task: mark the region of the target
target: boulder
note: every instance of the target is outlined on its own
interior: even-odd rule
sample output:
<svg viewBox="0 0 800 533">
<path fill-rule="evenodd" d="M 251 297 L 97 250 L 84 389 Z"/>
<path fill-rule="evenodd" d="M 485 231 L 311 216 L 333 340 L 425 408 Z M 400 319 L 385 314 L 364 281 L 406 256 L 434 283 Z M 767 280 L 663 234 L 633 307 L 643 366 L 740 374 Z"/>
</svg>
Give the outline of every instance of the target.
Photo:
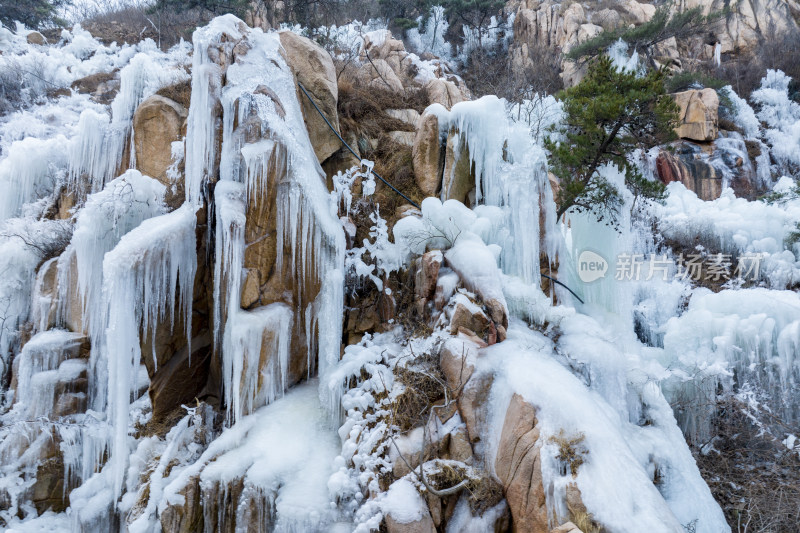
<svg viewBox="0 0 800 533">
<path fill-rule="evenodd" d="M 451 334 L 455 334 L 462 328 L 470 331 L 474 333 L 480 338 L 485 337 L 486 333 L 490 326 L 491 322 L 479 306 L 469 301 L 469 299 L 463 295 L 456 295 L 457 300 L 451 316 L 450 325 L 450 330 Z"/>
<path fill-rule="evenodd" d="M 451 81 L 435 78 L 427 82 L 424 87 L 428 100 L 430 104 L 437 103 L 449 110 L 455 104 L 465 100 L 464 96 L 458 86 Z"/>
<path fill-rule="evenodd" d="M 324 115 L 337 131 L 340 129 L 337 110 L 338 88 L 335 69 L 332 58 L 324 49 L 311 40 L 290 31 L 283 31 L 279 34 L 281 43 L 286 53 L 287 62 L 298 82 L 302 83 Z M 336 135 L 330 129 L 305 95 L 298 90 L 298 94 L 304 118 L 315 153 L 320 163 L 326 160 L 341 147 L 341 143 Z"/>
<path fill-rule="evenodd" d="M 545 489 L 543 485 L 540 435 L 535 408 L 516 393 L 511 398 L 506 414 L 498 445 L 495 463 L 495 471 L 503 487 L 512 517 L 515 530 L 533 533 L 549 533 L 548 516 Z"/>
<path fill-rule="evenodd" d="M 385 519 L 386 523 L 386 529 L 388 533 L 436 533 L 436 529 L 432 517 L 426 507 L 426 511 L 421 519 L 407 523 L 398 522 L 391 514 L 387 515 Z"/>
<path fill-rule="evenodd" d="M 425 196 L 435 196 L 438 192 L 441 185 L 445 152 L 440 134 L 438 115 L 434 113 L 424 113 L 420 119 L 412 149 L 413 166 L 416 183 Z"/>
<path fill-rule="evenodd" d="M 418 128 L 421 116 L 415 109 L 390 109 L 386 110 L 386 114 L 393 118 L 401 121 L 415 130 Z"/>
<path fill-rule="evenodd" d="M 40 33 L 36 31 L 32 31 L 26 35 L 26 39 L 27 43 L 33 45 L 44 45 L 46 41 L 45 40 L 44 36 Z"/>
<path fill-rule="evenodd" d="M 182 127 L 188 115 L 187 110 L 180 104 L 168 98 L 158 95 L 153 95 L 144 100 L 137 109 L 133 118 L 134 142 L 136 153 L 136 168 L 144 174 L 153 178 L 170 187 L 171 181 L 167 174 L 167 170 L 172 164 L 172 142 L 182 140 Z"/>
<path fill-rule="evenodd" d="M 377 89 L 400 94 L 404 93 L 404 88 L 403 83 L 400 78 L 387 61 L 383 59 L 373 59 L 368 62 L 369 64 L 362 67 L 360 71 L 361 81 L 367 85 Z"/>
<path fill-rule="evenodd" d="M 690 90 L 678 93 L 672 95 L 680 109 L 680 124 L 676 130 L 677 135 L 682 138 L 705 142 L 713 141 L 717 137 L 718 129 L 718 116 L 719 98 L 715 90 L 709 88 L 700 90 Z"/>
</svg>

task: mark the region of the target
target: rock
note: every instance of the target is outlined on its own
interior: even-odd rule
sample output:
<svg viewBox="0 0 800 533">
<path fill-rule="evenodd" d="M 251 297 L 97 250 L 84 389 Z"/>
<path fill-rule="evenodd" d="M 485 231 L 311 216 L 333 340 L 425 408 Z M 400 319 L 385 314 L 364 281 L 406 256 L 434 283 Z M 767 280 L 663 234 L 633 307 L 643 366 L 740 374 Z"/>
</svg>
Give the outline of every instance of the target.
<svg viewBox="0 0 800 533">
<path fill-rule="evenodd" d="M 388 497 L 383 507 L 385 515 L 386 530 L 390 533 L 436 533 L 433 521 L 424 498 L 420 495 L 413 483 L 406 479 L 400 479 L 391 484 L 388 490 Z"/>
<path fill-rule="evenodd" d="M 420 119 L 412 149 L 413 168 L 416 182 L 423 194 L 427 196 L 436 196 L 441 186 L 445 152 L 440 134 L 438 115 L 434 113 L 425 113 Z"/>
<path fill-rule="evenodd" d="M 160 95 L 153 95 L 144 100 L 137 109 L 133 119 L 134 141 L 136 153 L 136 167 L 140 172 L 161 182 L 169 188 L 172 184 L 170 179 L 167 175 L 167 170 L 172 164 L 172 142 L 182 140 L 182 127 L 188 115 L 187 110 L 181 104 Z"/>
<path fill-rule="evenodd" d="M 684 142 L 676 144 L 674 154 L 666 150 L 661 151 L 656 159 L 656 169 L 659 179 L 666 184 L 675 181 L 681 182 L 688 189 L 694 192 L 702 199 L 707 201 L 719 198 L 722 190 L 722 177 L 715 167 L 708 162 L 708 155 L 703 153 L 700 147 L 692 143 Z"/>
<path fill-rule="evenodd" d="M 449 110 L 454 105 L 465 100 L 464 96 L 458 86 L 454 83 L 450 81 L 437 78 L 428 81 L 424 87 L 430 104 L 437 103 Z"/>
<path fill-rule="evenodd" d="M 58 445 L 58 437 L 54 435 L 48 435 L 42 434 L 34 444 L 33 449 L 38 444 L 40 448 L 37 454 L 39 458 L 36 463 L 36 479 L 31 489 L 32 493 L 31 500 L 39 514 L 49 510 L 57 513 L 65 511 L 69 504 L 68 490 L 64 488 L 64 460 Z"/>
<path fill-rule="evenodd" d="M 401 80 L 386 60 L 382 59 L 372 59 L 369 64 L 363 66 L 360 71 L 362 78 L 366 85 L 382 90 L 400 94 L 404 93 L 405 89 Z"/>
<path fill-rule="evenodd" d="M 795 1 L 775 0 L 742 0 L 730 4 L 724 0 L 687 0 L 682 5 L 686 9 L 700 6 L 705 14 L 728 7 L 729 11 L 726 17 L 712 28 L 714 38 L 720 42 L 722 53 L 753 49 L 765 38 L 782 38 L 797 39 L 800 35 L 797 21 L 800 14 L 800 6 Z"/>
<path fill-rule="evenodd" d="M 415 130 L 418 128 L 421 117 L 417 111 L 413 109 L 390 109 L 386 110 L 386 114 L 403 122 Z"/>
<path fill-rule="evenodd" d="M 524 400 L 521 396 L 515 393 L 509 404 L 498 445 L 495 463 L 495 471 L 499 480 L 503 486 L 504 492 L 512 517 L 515 530 L 536 533 L 549 532 L 546 494 L 543 484 L 539 437 L 540 433 L 537 423 L 535 408 Z"/>
<path fill-rule="evenodd" d="M 394 141 L 399 144 L 404 145 L 410 147 L 414 147 L 415 137 L 415 133 L 407 131 L 392 131 L 387 135 Z"/>
<path fill-rule="evenodd" d="M 260 289 L 259 272 L 255 269 L 247 269 L 246 272 L 244 282 L 242 286 L 240 306 L 244 309 L 248 309 L 258 303 L 260 298 L 259 287 Z"/>
<path fill-rule="evenodd" d="M 466 463 L 471 462 L 473 455 L 472 447 L 470 443 L 465 429 L 460 429 L 448 435 L 450 436 L 447 453 L 449 459 Z"/>
<path fill-rule="evenodd" d="M 567 522 L 550 531 L 550 533 L 585 533 L 571 522 Z"/>
<path fill-rule="evenodd" d="M 426 506 L 425 508 L 425 512 L 419 520 L 408 523 L 402 523 L 395 520 L 392 515 L 388 515 L 385 517 L 387 532 L 390 533 L 436 533 L 436 529 L 434 525 L 433 520 Z"/>
<path fill-rule="evenodd" d="M 183 503 L 179 504 L 170 502 L 160 513 L 159 519 L 162 531 L 170 533 L 196 533 L 198 526 L 204 523 L 204 503 L 202 497 L 202 490 L 200 486 L 199 476 L 191 476 L 185 487 L 178 492 L 182 499 L 174 499 Z"/>
<path fill-rule="evenodd" d="M 677 135 L 682 138 L 705 142 L 712 141 L 717 137 L 718 127 L 718 115 L 719 99 L 715 89 L 703 89 L 701 90 L 690 90 L 678 93 L 672 95 L 680 109 L 680 124 L 676 130 Z"/>
<path fill-rule="evenodd" d="M 32 31 L 27 34 L 26 40 L 28 44 L 35 45 L 45 45 L 45 40 L 42 34 L 36 31 Z"/>
<path fill-rule="evenodd" d="M 309 39 L 298 35 L 290 31 L 282 31 L 279 33 L 281 44 L 286 52 L 287 62 L 299 82 L 304 86 L 328 120 L 337 131 L 340 130 L 337 110 L 338 88 L 335 69 L 332 58 L 323 48 Z M 298 90 L 298 94 L 304 118 L 315 153 L 320 164 L 341 148 L 341 143 L 309 101 L 307 97 Z"/>
<path fill-rule="evenodd" d="M 648 3 L 640 3 L 635 0 L 618 0 L 615 7 L 620 10 L 622 20 L 629 24 L 640 25 L 650 20 L 656 12 L 656 6 Z"/>
<path fill-rule="evenodd" d="M 484 312 L 475 304 L 470 302 L 464 295 L 457 295 L 458 300 L 453 310 L 450 322 L 450 330 L 451 334 L 456 334 L 462 328 L 472 331 L 481 339 L 485 336 L 491 322 Z"/>
<path fill-rule="evenodd" d="M 475 186 L 475 178 L 468 147 L 462 138 L 451 131 L 447 139 L 442 185 L 442 192 L 443 200 L 455 199 L 467 205 L 471 205 L 468 196 Z"/>
<path fill-rule="evenodd" d="M 440 352 L 440 366 L 447 382 L 449 388 L 454 391 L 461 390 L 470 379 L 475 369 L 476 360 L 478 351 L 478 346 L 471 342 L 456 338 L 450 338 L 444 344 Z"/>
<path fill-rule="evenodd" d="M 443 263 L 443 253 L 439 250 L 433 250 L 426 253 L 419 259 L 415 276 L 415 289 L 416 297 L 420 299 L 427 300 L 433 298 L 437 283 L 439 271 Z"/>
<path fill-rule="evenodd" d="M 467 428 L 467 434 L 471 443 L 479 442 L 482 432 L 487 426 L 486 418 L 488 415 L 486 406 L 490 396 L 491 388 L 493 381 L 493 376 L 489 373 L 473 373 L 473 374 L 467 382 L 458 398 L 459 413 Z"/>
<path fill-rule="evenodd" d="M 166 364 L 159 366 L 152 374 L 148 391 L 152 407 L 152 414 L 153 420 L 158 421 L 166 419 L 172 412 L 183 404 L 190 405 L 196 404 L 196 399 L 205 386 L 207 381 L 212 352 L 212 342 L 211 333 L 207 330 L 201 335 L 193 338 L 191 346 L 192 352 L 190 359 L 187 346 L 183 347 L 168 359 Z"/>
<path fill-rule="evenodd" d="M 71 88 L 82 94 L 91 94 L 94 101 L 104 104 L 110 104 L 119 91 L 120 86 L 120 82 L 117 71 L 106 73 L 103 72 L 90 75 L 75 81 L 71 84 Z"/>
<path fill-rule="evenodd" d="M 605 8 L 592 15 L 592 21 L 600 26 L 605 30 L 612 30 L 622 26 L 622 19 L 619 12 L 613 9 Z"/>
</svg>

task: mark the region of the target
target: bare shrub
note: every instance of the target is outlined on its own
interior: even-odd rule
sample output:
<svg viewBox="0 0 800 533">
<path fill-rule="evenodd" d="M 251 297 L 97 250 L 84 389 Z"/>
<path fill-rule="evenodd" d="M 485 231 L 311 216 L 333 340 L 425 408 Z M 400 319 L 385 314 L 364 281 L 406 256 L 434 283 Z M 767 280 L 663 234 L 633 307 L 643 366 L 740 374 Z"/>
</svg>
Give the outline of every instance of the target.
<svg viewBox="0 0 800 533">
<path fill-rule="evenodd" d="M 735 533 L 796 531 L 800 520 L 800 456 L 797 449 L 791 450 L 779 438 L 785 433 L 800 434 L 800 428 L 788 427 L 767 410 L 744 402 L 730 395 L 720 399 L 717 414 L 713 420 L 715 437 L 703 446 L 696 446 L 693 450 L 699 468 Z"/>
<path fill-rule="evenodd" d="M 506 99 L 511 102 L 518 102 L 524 99 L 529 99 L 531 94 L 554 94 L 563 88 L 563 82 L 560 76 L 561 66 L 561 50 L 539 45 L 529 50 L 529 62 L 521 69 L 516 67 L 500 47 L 493 49 L 477 48 L 470 54 L 462 70 L 462 77 L 469 88 L 476 97 L 492 94 Z"/>
<path fill-rule="evenodd" d="M 81 22 L 82 26 L 96 38 L 107 45 L 112 42 L 123 43 L 136 43 L 149 37 L 165 50 L 178 43 L 181 39 L 189 41 L 195 28 L 208 22 L 214 16 L 209 11 L 197 8 L 181 11 L 159 8 L 151 8 L 149 4 L 141 3 L 134 0 L 125 0 L 121 2 L 100 4 L 93 13 L 86 13 Z"/>
</svg>

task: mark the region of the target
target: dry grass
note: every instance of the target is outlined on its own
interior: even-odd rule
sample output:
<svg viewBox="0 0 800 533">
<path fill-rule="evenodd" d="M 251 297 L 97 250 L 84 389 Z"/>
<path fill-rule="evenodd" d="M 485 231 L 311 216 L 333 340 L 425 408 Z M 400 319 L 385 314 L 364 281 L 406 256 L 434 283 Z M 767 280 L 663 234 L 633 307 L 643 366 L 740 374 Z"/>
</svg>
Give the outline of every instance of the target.
<svg viewBox="0 0 800 533">
<path fill-rule="evenodd" d="M 557 457 L 561 464 L 564 470 L 563 475 L 570 473 L 573 477 L 576 477 L 580 466 L 584 463 L 584 457 L 589 453 L 583 444 L 586 436 L 582 433 L 573 436 L 569 436 L 561 429 L 558 434 L 549 438 L 548 442 L 556 444 L 559 451 Z"/>
<path fill-rule="evenodd" d="M 570 516 L 572 523 L 576 525 L 583 533 L 601 533 L 604 531 L 602 527 L 596 523 L 592 514 L 584 511 L 577 512 L 571 512 Z"/>
<path fill-rule="evenodd" d="M 413 109 L 421 113 L 429 103 L 424 89 L 407 89 L 405 93 L 400 95 L 378 87 L 363 87 L 347 76 L 342 76 L 339 81 L 338 110 L 341 130 L 344 138 L 355 138 L 358 146 L 353 148 L 358 150 L 361 156 L 375 162 L 375 171 L 404 194 L 419 204 L 423 196 L 414 179 L 411 147 L 399 143 L 389 138 L 389 131 L 414 131 L 414 127 L 387 114 L 387 109 Z M 396 212 L 399 207 L 408 202 L 380 181 L 376 179 L 377 185 L 372 201 L 380 207 L 381 216 L 386 219 L 391 227 L 396 220 Z"/>
<path fill-rule="evenodd" d="M 165 87 L 159 90 L 156 94 L 170 99 L 182 105 L 187 109 L 189 108 L 191 95 L 191 80 L 186 80 L 185 82 Z"/>
<path fill-rule="evenodd" d="M 424 354 L 417 359 L 417 368 L 412 369 L 399 365 L 395 367 L 394 372 L 397 381 L 405 386 L 404 392 L 397 397 L 392 407 L 393 411 L 392 416 L 393 423 L 399 427 L 401 431 L 407 431 L 426 423 L 432 406 L 444 399 L 444 378 L 438 365 L 434 361 L 435 357 L 430 354 Z"/>
</svg>

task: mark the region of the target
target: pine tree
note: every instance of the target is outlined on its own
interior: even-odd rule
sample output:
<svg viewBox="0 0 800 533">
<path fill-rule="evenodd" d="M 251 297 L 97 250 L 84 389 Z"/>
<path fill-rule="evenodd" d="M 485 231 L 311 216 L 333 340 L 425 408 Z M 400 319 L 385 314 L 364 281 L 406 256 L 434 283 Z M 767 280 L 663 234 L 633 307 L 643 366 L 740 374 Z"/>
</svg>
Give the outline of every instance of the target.
<svg viewBox="0 0 800 533">
<path fill-rule="evenodd" d="M 68 3 L 67 0 L 0 0 L 0 24 L 13 29 L 16 21 L 21 22 L 27 27 L 33 29 L 38 29 L 43 26 L 60 23 L 61 22 L 57 14 L 58 9 Z"/>
<path fill-rule="evenodd" d="M 562 136 L 561 141 L 547 140 L 546 145 L 551 154 L 551 171 L 560 179 L 561 185 L 557 200 L 557 212 L 559 217 L 571 208 L 584 212 L 591 212 L 600 220 L 615 226 L 622 201 L 620 193 L 615 186 L 598 175 L 597 171 L 603 164 L 612 163 L 624 171 L 626 184 L 636 198 L 658 199 L 663 197 L 663 184 L 648 181 L 628 158 L 636 148 L 647 149 L 673 139 L 678 121 L 678 106 L 666 93 L 664 86 L 665 70 L 652 70 L 643 75 L 617 69 L 608 56 L 602 55 L 590 64 L 586 77 L 577 85 L 558 94 L 563 103 L 566 116 L 565 122 L 557 127 Z"/>
</svg>

